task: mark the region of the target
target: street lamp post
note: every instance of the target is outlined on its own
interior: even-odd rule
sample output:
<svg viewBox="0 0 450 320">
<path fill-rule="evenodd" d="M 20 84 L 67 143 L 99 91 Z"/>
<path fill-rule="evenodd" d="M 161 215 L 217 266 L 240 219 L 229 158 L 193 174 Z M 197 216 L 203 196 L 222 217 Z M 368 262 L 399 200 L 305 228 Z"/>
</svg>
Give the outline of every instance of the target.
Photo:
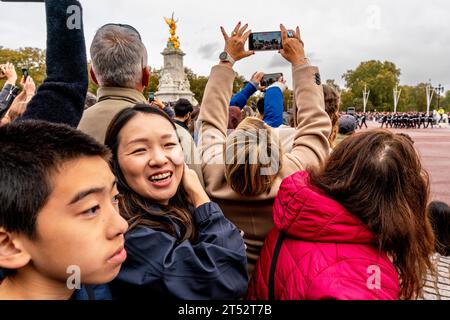
<svg viewBox="0 0 450 320">
<path fill-rule="evenodd" d="M 431 84 L 431 79 L 426 87 L 427 101 L 427 116 L 429 116 L 430 112 L 430 108 L 432 100 L 434 93 L 435 90 Z"/>
<path fill-rule="evenodd" d="M 444 92 L 444 88 L 440 83 L 436 89 L 435 87 L 435 89 L 437 96 L 438 101 L 437 105 L 438 111 L 440 108 L 440 97 L 443 92 Z"/>
<path fill-rule="evenodd" d="M 363 109 L 364 114 L 366 113 L 366 109 L 367 107 L 368 101 L 370 94 L 370 90 L 367 90 L 367 85 L 364 86 L 363 97 L 363 107 L 364 111 Z"/>
<path fill-rule="evenodd" d="M 398 90 L 398 86 L 396 86 L 393 92 L 394 92 L 394 113 L 397 113 L 397 108 L 399 101 L 402 90 L 403 89 Z"/>
</svg>

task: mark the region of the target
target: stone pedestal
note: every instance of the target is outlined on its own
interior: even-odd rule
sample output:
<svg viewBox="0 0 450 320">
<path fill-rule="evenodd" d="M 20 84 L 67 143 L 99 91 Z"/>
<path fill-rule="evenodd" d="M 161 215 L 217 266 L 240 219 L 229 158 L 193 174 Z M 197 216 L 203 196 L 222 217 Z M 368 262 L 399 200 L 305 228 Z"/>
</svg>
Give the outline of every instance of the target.
<svg viewBox="0 0 450 320">
<path fill-rule="evenodd" d="M 168 45 L 161 54 L 164 56 L 164 66 L 161 72 L 159 80 L 158 92 L 155 93 L 155 98 L 164 102 L 176 102 L 179 98 L 184 98 L 190 101 L 195 106 L 199 105 L 190 89 L 190 84 L 184 71 L 183 57 L 186 55 L 181 49 L 176 49 Z"/>
</svg>

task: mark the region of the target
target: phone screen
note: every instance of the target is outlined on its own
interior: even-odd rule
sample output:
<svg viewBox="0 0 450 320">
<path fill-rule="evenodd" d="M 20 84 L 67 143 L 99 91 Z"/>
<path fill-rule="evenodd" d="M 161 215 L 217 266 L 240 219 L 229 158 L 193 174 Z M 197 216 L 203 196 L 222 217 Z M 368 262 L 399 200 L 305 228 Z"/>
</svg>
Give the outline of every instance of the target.
<svg viewBox="0 0 450 320">
<path fill-rule="evenodd" d="M 29 74 L 28 71 L 28 69 L 24 68 L 22 68 L 23 78 L 24 76 L 24 81 L 26 80 Z"/>
<path fill-rule="evenodd" d="M 153 102 L 155 98 L 154 93 L 155 92 L 150 92 L 149 95 L 149 101 L 152 102 Z"/>
<path fill-rule="evenodd" d="M 278 50 L 282 49 L 282 45 L 281 32 L 279 31 L 273 31 L 269 32 L 261 32 L 251 33 L 249 37 L 249 50 L 256 51 L 263 51 Z"/>
<path fill-rule="evenodd" d="M 283 77 L 283 73 L 275 73 L 271 74 L 266 74 L 261 81 L 261 86 L 269 86 L 273 84 L 275 82 L 281 77 Z"/>
</svg>

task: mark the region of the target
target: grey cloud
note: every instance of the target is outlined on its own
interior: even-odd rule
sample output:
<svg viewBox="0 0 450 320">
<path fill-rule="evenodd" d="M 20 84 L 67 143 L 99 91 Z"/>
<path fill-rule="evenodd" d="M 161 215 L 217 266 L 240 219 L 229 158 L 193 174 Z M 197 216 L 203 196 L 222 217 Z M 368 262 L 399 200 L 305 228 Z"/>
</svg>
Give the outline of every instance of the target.
<svg viewBox="0 0 450 320">
<path fill-rule="evenodd" d="M 220 48 L 220 44 L 217 42 L 213 43 L 210 43 L 200 46 L 197 51 L 200 54 L 201 58 L 206 59 L 208 60 L 213 58 L 217 58 L 215 55 Z"/>
<path fill-rule="evenodd" d="M 288 63 L 280 54 L 275 54 L 272 58 L 268 64 L 268 68 L 278 68 L 285 67 L 289 64 Z M 321 61 L 313 51 L 312 53 L 308 54 L 308 57 L 311 63 L 316 65 L 320 63 Z"/>
<path fill-rule="evenodd" d="M 286 61 L 281 55 L 277 54 L 273 56 L 268 65 L 268 68 L 275 68 L 282 67 L 286 67 L 287 62 Z"/>
</svg>

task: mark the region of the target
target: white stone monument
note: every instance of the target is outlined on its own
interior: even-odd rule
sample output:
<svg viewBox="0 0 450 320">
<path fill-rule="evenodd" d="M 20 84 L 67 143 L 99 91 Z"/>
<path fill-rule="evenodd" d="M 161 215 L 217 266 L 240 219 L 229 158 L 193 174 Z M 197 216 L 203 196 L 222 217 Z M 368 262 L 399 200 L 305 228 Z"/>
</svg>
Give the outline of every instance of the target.
<svg viewBox="0 0 450 320">
<path fill-rule="evenodd" d="M 164 66 L 161 72 L 159 80 L 158 90 L 155 94 L 155 98 L 164 102 L 176 102 L 179 98 L 184 98 L 190 101 L 195 106 L 199 105 L 190 89 L 190 83 L 184 71 L 183 57 L 186 55 L 179 47 L 179 43 L 178 38 L 175 34 L 177 20 L 175 21 L 172 14 L 172 19 L 164 18 L 170 29 L 171 36 L 167 42 L 167 46 L 161 54 L 164 56 Z"/>
</svg>

